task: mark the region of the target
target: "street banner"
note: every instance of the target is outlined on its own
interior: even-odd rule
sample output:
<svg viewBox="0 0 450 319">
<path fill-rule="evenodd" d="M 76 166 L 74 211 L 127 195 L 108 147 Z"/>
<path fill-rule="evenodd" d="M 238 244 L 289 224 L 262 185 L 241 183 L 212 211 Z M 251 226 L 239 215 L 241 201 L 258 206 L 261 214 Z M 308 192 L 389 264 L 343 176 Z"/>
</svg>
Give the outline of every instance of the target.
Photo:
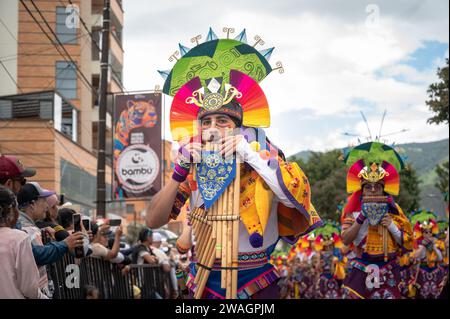
<svg viewBox="0 0 450 319">
<path fill-rule="evenodd" d="M 117 199 L 139 198 L 148 197 L 160 190 L 162 177 L 161 172 L 162 154 L 161 111 L 162 103 L 161 94 L 153 93 L 139 94 L 116 95 L 114 106 L 114 139 L 113 143 L 114 191 L 114 198 Z"/>
</svg>

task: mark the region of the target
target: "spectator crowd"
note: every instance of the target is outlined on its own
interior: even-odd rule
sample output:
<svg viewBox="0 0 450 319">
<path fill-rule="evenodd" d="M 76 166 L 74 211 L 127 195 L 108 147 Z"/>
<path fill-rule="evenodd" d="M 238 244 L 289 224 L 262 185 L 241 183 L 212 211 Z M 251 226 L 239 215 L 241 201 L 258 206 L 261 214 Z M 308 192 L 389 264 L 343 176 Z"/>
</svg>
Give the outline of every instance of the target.
<svg viewBox="0 0 450 319">
<path fill-rule="evenodd" d="M 127 275 L 132 267 L 148 265 L 160 268 L 166 279 L 163 294 L 154 293 L 153 298 L 178 298 L 180 294 L 176 273 L 187 267 L 187 256 L 181 254 L 157 232 L 145 227 L 139 233 L 137 242 L 129 243 L 123 231 L 123 226 L 106 219 L 91 220 L 88 216 L 84 216 L 79 228 L 73 223 L 77 214 L 76 206 L 69 203 L 63 203 L 56 192 L 43 188 L 39 183 L 26 180 L 36 175 L 36 169 L 26 168 L 15 156 L 0 155 L 0 243 L 0 299 L 21 299 L 25 298 L 42 299 L 53 298 L 56 285 L 64 284 L 51 277 L 49 269 L 52 265 L 61 261 L 68 255 L 73 256 L 76 265 L 84 258 L 96 258 L 118 265 L 123 276 Z M 90 299 L 104 298 L 98 286 L 87 284 L 82 287 L 83 298 Z M 143 288 L 134 282 L 132 289 L 134 298 L 140 298 Z"/>
</svg>

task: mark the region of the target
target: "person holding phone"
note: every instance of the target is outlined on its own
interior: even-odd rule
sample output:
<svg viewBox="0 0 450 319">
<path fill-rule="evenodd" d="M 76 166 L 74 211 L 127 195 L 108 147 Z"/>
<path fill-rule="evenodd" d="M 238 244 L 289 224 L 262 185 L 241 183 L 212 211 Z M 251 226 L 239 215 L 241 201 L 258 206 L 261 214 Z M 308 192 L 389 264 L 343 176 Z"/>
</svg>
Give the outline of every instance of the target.
<svg viewBox="0 0 450 319">
<path fill-rule="evenodd" d="M 140 232 L 138 237 L 139 243 L 135 247 L 132 256 L 133 263 L 139 265 L 146 264 L 157 265 L 159 262 L 158 257 L 154 254 L 152 246 L 153 242 L 153 232 L 150 228 L 144 227 Z"/>
<path fill-rule="evenodd" d="M 37 183 L 26 183 L 19 192 L 17 196 L 20 211 L 19 222 L 21 230 L 27 233 L 34 245 L 39 246 L 43 246 L 41 231 L 35 223 L 39 220 L 45 218 L 45 213 L 48 208 L 46 198 L 54 194 L 54 192 L 44 189 Z M 39 285 L 43 293 L 50 297 L 51 297 L 51 293 L 48 287 L 48 279 L 45 265 L 41 265 L 39 268 L 39 272 L 40 276 Z M 65 241 L 70 250 L 83 245 L 83 235 L 80 233 L 76 233 L 71 236 L 67 237 Z"/>
<path fill-rule="evenodd" d="M 77 233 L 81 232 L 83 236 L 83 243 L 82 247 L 83 251 L 83 257 L 82 254 L 78 252 L 78 258 L 86 257 L 92 253 L 92 250 L 90 246 L 90 241 L 89 232 L 85 229 L 84 225 L 81 221 L 81 215 L 74 210 L 65 206 L 64 208 L 59 209 L 58 214 L 58 221 L 61 226 L 70 234 Z M 74 218 L 77 218 L 80 222 L 76 224 L 80 226 L 75 227 Z M 75 252 L 76 256 L 77 254 L 76 250 Z"/>
<path fill-rule="evenodd" d="M 108 248 L 108 241 L 109 237 L 112 233 L 110 230 L 110 225 L 105 223 L 99 226 L 95 223 L 91 225 L 92 229 L 93 238 L 91 247 L 92 251 L 92 257 L 103 258 L 101 259 L 108 260 L 114 263 L 120 263 L 124 260 L 124 256 L 119 252 L 120 248 L 120 239 L 123 233 L 122 226 L 118 226 L 115 232 L 114 237 L 114 242 L 111 249 Z"/>
<path fill-rule="evenodd" d="M 2 155 L 0 158 L 0 184 L 13 192 L 16 196 L 27 182 L 27 177 L 33 177 L 36 173 L 36 169 L 25 167 L 21 161 L 17 157 L 8 155 Z M 38 266 L 50 264 L 60 260 L 76 243 L 76 238 L 72 238 L 68 237 L 67 239 L 59 242 L 50 242 L 44 245 L 35 245 L 32 241 L 32 250 L 35 261 Z M 17 222 L 13 227 L 21 231 L 21 223 Z"/>
<path fill-rule="evenodd" d="M 45 218 L 36 222 L 37 226 L 45 231 L 50 232 L 53 239 L 57 241 L 61 241 L 67 238 L 70 234 L 59 224 L 57 220 L 58 216 L 58 206 L 59 200 L 58 195 L 54 194 L 46 198 L 48 208 L 45 214 Z"/>
</svg>

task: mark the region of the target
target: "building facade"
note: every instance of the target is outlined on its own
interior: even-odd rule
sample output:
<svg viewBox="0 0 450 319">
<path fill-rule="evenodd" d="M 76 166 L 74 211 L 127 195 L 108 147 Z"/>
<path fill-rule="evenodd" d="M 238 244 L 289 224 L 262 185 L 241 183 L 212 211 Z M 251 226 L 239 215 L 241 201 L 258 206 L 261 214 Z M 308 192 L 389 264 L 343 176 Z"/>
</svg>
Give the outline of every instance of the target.
<svg viewBox="0 0 450 319">
<path fill-rule="evenodd" d="M 101 37 L 103 6 L 104 0 L 9 0 L 0 2 L 0 153 L 17 155 L 26 165 L 37 167 L 38 173 L 34 180 L 40 182 L 46 187 L 68 195 L 66 199 L 82 206 L 84 210 L 92 211 L 95 206 L 96 164 L 99 88 L 100 79 Z M 112 103 L 114 94 L 123 92 L 122 76 L 123 62 L 122 33 L 124 22 L 124 14 L 121 0 L 111 0 L 111 15 L 108 86 L 107 145 L 106 155 L 112 154 Z M 111 164 L 109 159 L 107 163 L 106 184 L 111 185 Z"/>
</svg>

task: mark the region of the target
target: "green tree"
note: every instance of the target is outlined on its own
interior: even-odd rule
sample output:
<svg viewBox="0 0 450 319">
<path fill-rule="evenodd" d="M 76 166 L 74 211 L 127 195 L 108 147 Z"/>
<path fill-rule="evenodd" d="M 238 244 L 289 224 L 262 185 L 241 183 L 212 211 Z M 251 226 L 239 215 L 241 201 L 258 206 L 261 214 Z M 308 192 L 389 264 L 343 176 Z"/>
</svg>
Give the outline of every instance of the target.
<svg viewBox="0 0 450 319">
<path fill-rule="evenodd" d="M 139 233 L 145 226 L 145 225 L 137 223 L 138 224 L 130 223 L 127 227 L 127 239 L 129 244 L 132 244 L 136 243 L 138 239 Z"/>
<path fill-rule="evenodd" d="M 444 194 L 449 192 L 449 161 L 437 166 L 435 170 L 437 174 L 438 178 L 438 180 L 435 185 L 440 191 L 443 195 Z"/>
<path fill-rule="evenodd" d="M 340 216 L 336 213 L 338 204 L 347 197 L 346 188 L 346 177 L 347 171 L 346 167 L 341 167 L 333 171 L 327 178 L 315 182 L 311 187 L 312 197 L 312 202 L 322 219 L 328 219 L 338 221 Z"/>
<path fill-rule="evenodd" d="M 339 160 L 341 154 L 339 150 L 335 150 L 324 153 L 313 152 L 307 161 L 293 158 L 300 166 L 308 177 L 311 187 L 312 202 L 322 219 L 330 219 L 338 221 L 340 216 L 336 213 L 337 207 L 340 202 L 348 197 L 346 190 L 346 177 L 348 168 L 343 161 Z M 410 164 L 407 164 L 404 170 L 400 172 L 400 178 L 401 182 L 400 189 L 400 193 L 396 200 L 403 210 L 408 213 L 419 208 L 420 195 L 419 180 L 416 171 L 412 168 Z"/>
<path fill-rule="evenodd" d="M 342 153 L 338 150 L 326 152 L 312 152 L 307 161 L 300 159 L 294 159 L 304 171 L 307 176 L 311 186 L 311 190 L 312 202 L 322 219 L 331 219 L 337 221 L 339 217 L 336 213 L 337 206 L 339 202 L 346 198 L 346 177 L 347 169 L 345 165 L 339 158 Z"/>
<path fill-rule="evenodd" d="M 412 168 L 411 164 L 407 163 L 405 169 L 400 172 L 400 191 L 399 195 L 396 199 L 396 201 L 400 206 L 405 213 L 408 214 L 414 210 L 417 210 L 420 206 L 420 181 L 418 177 L 417 172 Z"/>
<path fill-rule="evenodd" d="M 444 123 L 449 124 L 449 59 L 446 59 L 446 66 L 442 68 L 438 68 L 437 74 L 440 80 L 439 82 L 431 84 L 427 92 L 429 99 L 426 103 L 430 109 L 434 114 L 434 116 L 428 119 L 427 123 L 432 123 L 437 124 Z"/>
</svg>

